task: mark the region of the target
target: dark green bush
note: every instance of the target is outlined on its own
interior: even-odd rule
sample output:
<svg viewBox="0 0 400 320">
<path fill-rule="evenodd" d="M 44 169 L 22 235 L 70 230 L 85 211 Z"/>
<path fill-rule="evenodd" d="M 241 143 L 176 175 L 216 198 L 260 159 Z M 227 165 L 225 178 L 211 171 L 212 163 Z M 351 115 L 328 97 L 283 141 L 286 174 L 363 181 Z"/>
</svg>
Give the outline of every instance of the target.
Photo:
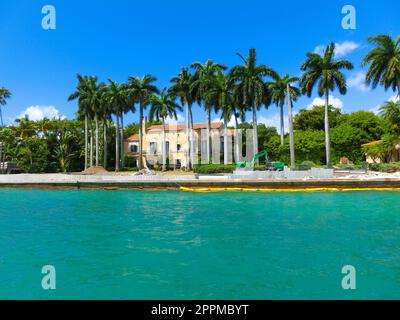
<svg viewBox="0 0 400 320">
<path fill-rule="evenodd" d="M 194 170 L 192 170 L 196 173 L 203 174 L 213 174 L 232 173 L 235 169 L 235 165 L 224 165 L 211 164 L 207 165 L 198 165 L 194 166 Z"/>
<path fill-rule="evenodd" d="M 312 168 L 317 167 L 317 166 L 314 162 L 310 161 L 305 161 L 301 163 L 302 164 L 297 165 L 296 170 L 305 171 L 310 170 Z"/>
<path fill-rule="evenodd" d="M 395 162 L 393 163 L 372 164 L 369 164 L 369 170 L 373 171 L 389 173 L 398 172 L 400 171 L 400 162 Z"/>
</svg>

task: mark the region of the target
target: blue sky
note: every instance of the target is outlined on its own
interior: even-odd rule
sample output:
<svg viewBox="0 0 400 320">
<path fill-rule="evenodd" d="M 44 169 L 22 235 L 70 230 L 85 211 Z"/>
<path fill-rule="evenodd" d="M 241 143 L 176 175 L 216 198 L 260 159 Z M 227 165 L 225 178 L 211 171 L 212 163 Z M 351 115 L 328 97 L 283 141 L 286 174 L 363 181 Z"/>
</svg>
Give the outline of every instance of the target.
<svg viewBox="0 0 400 320">
<path fill-rule="evenodd" d="M 5 122 L 10 123 L 26 110 L 34 113 L 52 114 L 56 108 L 60 114 L 73 118 L 77 108 L 76 102 L 67 102 L 67 97 L 75 89 L 77 72 L 87 75 L 97 75 L 102 82 L 110 78 L 122 83 L 129 77 L 149 73 L 156 76 L 160 87 L 169 85 L 169 79 L 180 71 L 181 66 L 209 59 L 232 66 L 241 62 L 235 53 L 247 54 L 248 48 L 255 47 L 258 52 L 258 61 L 269 65 L 281 73 L 300 75 L 299 67 L 304 61 L 306 53 L 333 41 L 338 43 L 343 56 L 354 63 L 356 70 L 347 73 L 350 86 L 347 96 L 340 96 L 338 92 L 333 93 L 335 103 L 343 105 L 343 112 L 349 112 L 361 109 L 372 110 L 395 94 L 381 89 L 370 91 L 363 86 L 361 60 L 370 47 L 366 40 L 368 36 L 384 32 L 397 37 L 400 33 L 400 1 L 391 0 L 371 1 L 360 0 L 340 1 L 317 1 L 213 0 L 155 0 L 151 1 L 127 0 L 68 1 L 52 0 L 41 1 L 27 0 L 1 1 L 0 8 L 0 85 L 12 90 L 13 97 L 3 109 Z M 54 5 L 57 11 L 57 30 L 44 31 L 41 26 L 42 7 L 48 4 Z M 357 9 L 357 30 L 344 30 L 342 26 L 342 6 L 352 4 Z M 274 105 L 267 110 L 261 110 L 260 121 L 272 125 L 277 124 L 278 110 Z M 295 106 L 296 111 L 313 103 L 315 96 L 310 99 L 302 97 Z M 205 121 L 205 116 L 201 109 L 195 108 L 195 122 Z M 137 115 L 128 115 L 128 122 L 137 120 Z"/>
</svg>

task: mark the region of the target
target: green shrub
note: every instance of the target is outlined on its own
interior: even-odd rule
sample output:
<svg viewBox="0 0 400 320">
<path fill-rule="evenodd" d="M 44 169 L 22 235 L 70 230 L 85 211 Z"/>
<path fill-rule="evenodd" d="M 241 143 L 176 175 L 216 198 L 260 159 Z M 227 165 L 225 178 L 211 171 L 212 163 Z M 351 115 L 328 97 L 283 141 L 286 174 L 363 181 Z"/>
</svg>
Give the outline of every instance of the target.
<svg viewBox="0 0 400 320">
<path fill-rule="evenodd" d="M 312 168 L 317 167 L 317 166 L 314 162 L 310 161 L 305 161 L 303 162 L 296 167 L 296 170 L 305 171 L 310 170 Z"/>
<path fill-rule="evenodd" d="M 369 164 L 369 170 L 373 171 L 389 173 L 398 172 L 400 171 L 400 162 L 396 162 L 392 163 L 388 163 L 374 164 Z"/>
<path fill-rule="evenodd" d="M 196 173 L 203 174 L 215 174 L 228 173 L 232 173 L 235 169 L 235 165 L 222 165 L 214 164 L 211 164 L 207 165 L 198 165 L 194 166 L 194 170 L 192 170 Z"/>
<path fill-rule="evenodd" d="M 363 163 L 361 164 L 338 164 L 334 166 L 335 169 L 350 170 L 364 170 L 369 167 L 367 163 Z"/>
</svg>

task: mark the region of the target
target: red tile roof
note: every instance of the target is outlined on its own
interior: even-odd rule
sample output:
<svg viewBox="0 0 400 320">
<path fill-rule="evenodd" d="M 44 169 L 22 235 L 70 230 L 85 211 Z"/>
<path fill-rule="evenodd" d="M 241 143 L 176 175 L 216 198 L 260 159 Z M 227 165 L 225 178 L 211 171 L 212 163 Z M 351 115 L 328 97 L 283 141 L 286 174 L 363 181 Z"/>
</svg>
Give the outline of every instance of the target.
<svg viewBox="0 0 400 320">
<path fill-rule="evenodd" d="M 180 124 L 176 125 L 166 125 L 166 131 L 170 131 L 174 130 L 181 131 L 185 131 L 186 129 L 186 125 L 184 124 Z M 193 129 L 196 130 L 207 129 L 207 124 L 205 123 L 194 123 L 193 125 Z M 213 129 L 220 129 L 224 126 L 222 122 L 212 122 L 210 128 Z M 147 130 L 147 132 L 154 130 L 158 130 L 162 131 L 164 126 L 160 125 L 152 125 L 154 126 L 150 126 Z M 127 139 L 128 142 L 138 142 L 139 140 L 139 134 L 135 134 Z"/>
<path fill-rule="evenodd" d="M 182 131 L 186 130 L 186 128 L 185 124 L 179 124 L 177 125 L 166 125 L 166 131 L 176 130 L 178 131 Z M 194 123 L 193 125 L 193 129 L 195 130 L 206 129 L 208 124 L 204 123 Z M 220 129 L 224 126 L 222 122 L 212 122 L 211 125 L 211 129 Z M 148 131 L 155 130 L 163 130 L 163 126 L 161 125 L 152 125 L 148 130 Z"/>
<path fill-rule="evenodd" d="M 132 136 L 127 139 L 128 142 L 139 142 L 139 134 L 136 134 Z"/>
</svg>

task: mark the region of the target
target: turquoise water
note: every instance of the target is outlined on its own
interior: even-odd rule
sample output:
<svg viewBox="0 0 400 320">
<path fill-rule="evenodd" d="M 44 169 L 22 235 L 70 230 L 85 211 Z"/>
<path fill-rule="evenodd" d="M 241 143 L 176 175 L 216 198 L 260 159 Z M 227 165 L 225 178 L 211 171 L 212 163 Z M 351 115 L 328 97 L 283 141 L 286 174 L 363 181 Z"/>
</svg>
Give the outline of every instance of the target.
<svg viewBox="0 0 400 320">
<path fill-rule="evenodd" d="M 199 194 L 178 192 L 124 191 L 53 191 L 0 189 L 0 299 L 250 299 L 400 299 L 400 234 L 399 193 L 381 192 L 325 193 L 231 193 Z M 54 265 L 57 272 L 57 290 L 44 292 L 41 285 L 43 265 Z M 357 291 L 344 291 L 341 286 L 343 266 L 351 264 L 357 269 Z"/>
</svg>

